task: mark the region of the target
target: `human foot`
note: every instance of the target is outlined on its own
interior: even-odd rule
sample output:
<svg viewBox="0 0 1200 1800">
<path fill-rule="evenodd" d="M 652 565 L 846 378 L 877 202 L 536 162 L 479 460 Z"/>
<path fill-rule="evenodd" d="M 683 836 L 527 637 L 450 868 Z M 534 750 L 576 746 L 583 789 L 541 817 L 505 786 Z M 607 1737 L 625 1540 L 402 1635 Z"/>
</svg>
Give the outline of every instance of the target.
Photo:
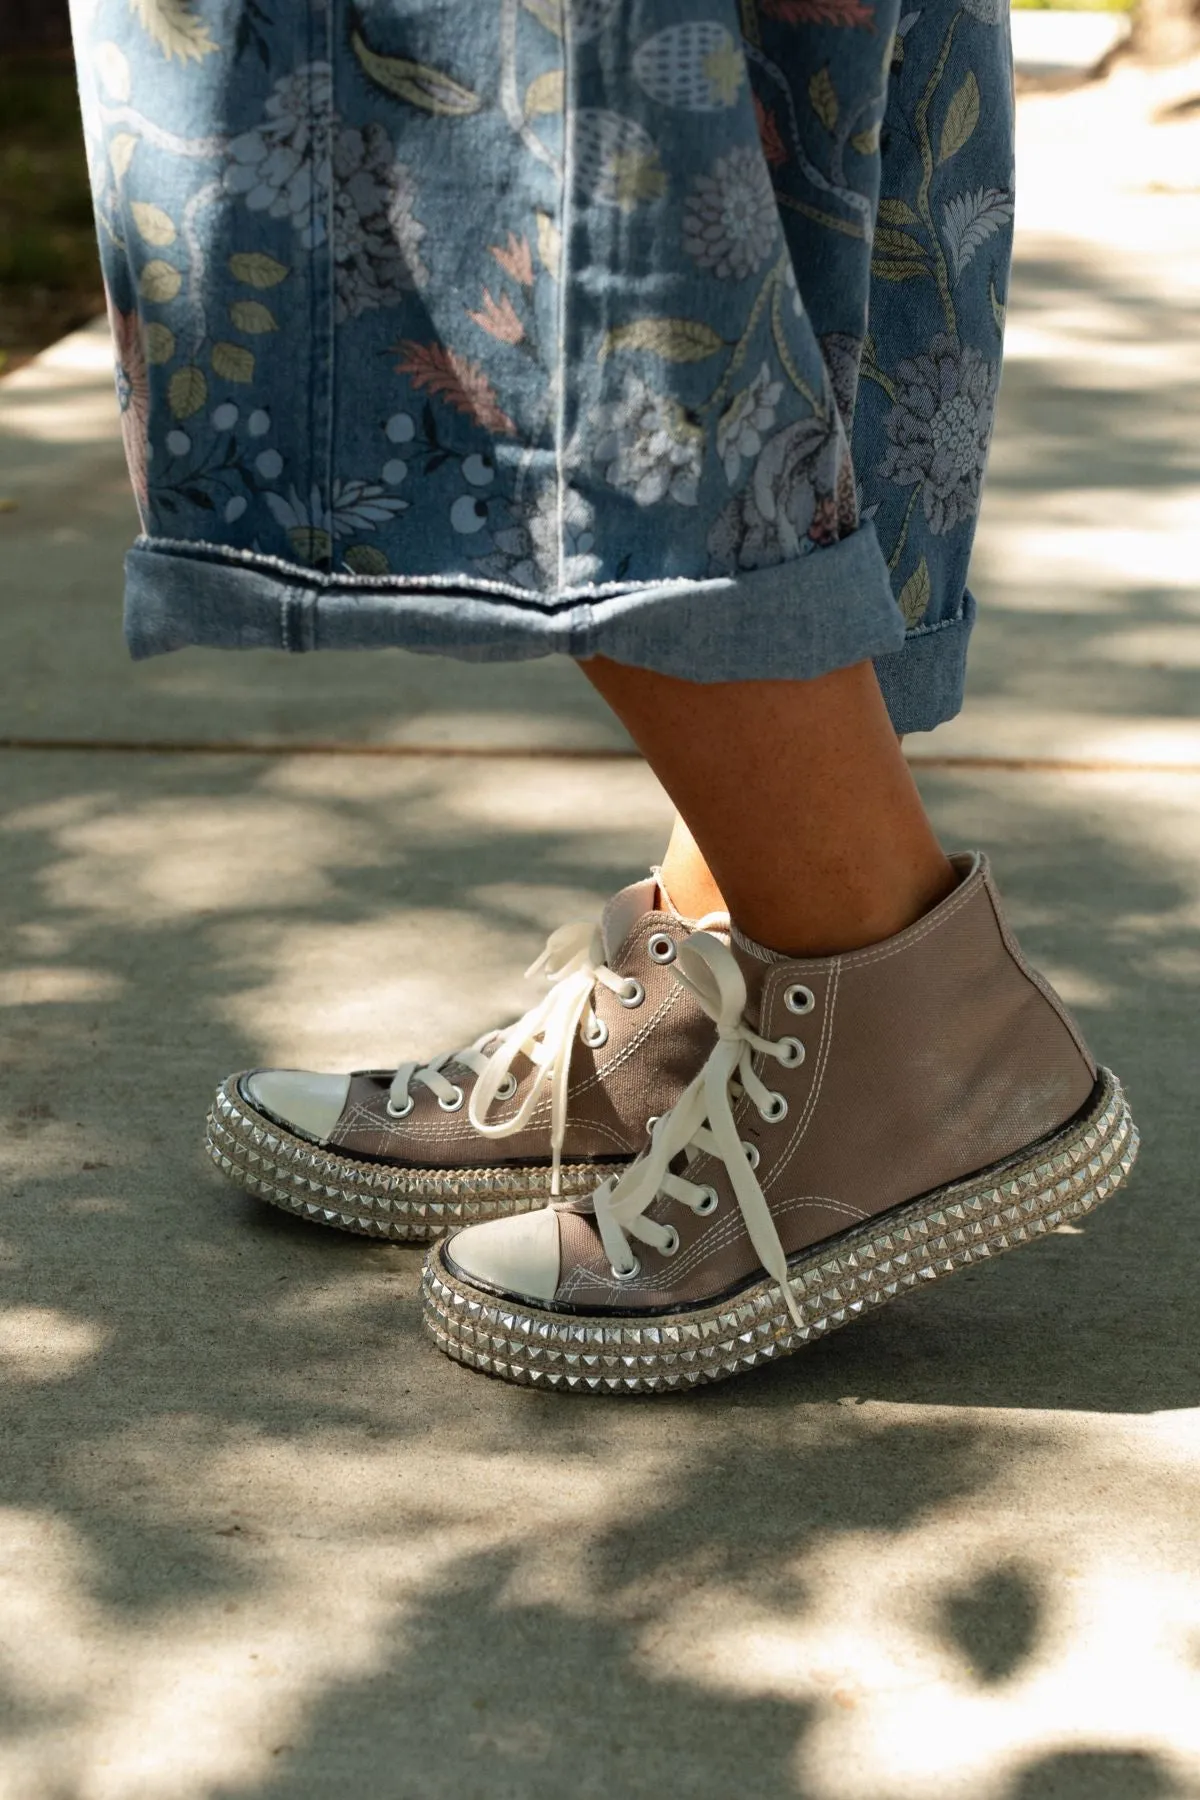
<svg viewBox="0 0 1200 1800">
<path fill-rule="evenodd" d="M 511 1027 L 485 1035 L 470 1047 L 392 1071 L 334 1075 L 267 1069 L 229 1077 L 219 1089 L 207 1122 L 206 1148 L 221 1172 L 254 1195 L 312 1222 L 375 1237 L 423 1241 L 455 1225 L 524 1213 L 554 1197 L 587 1195 L 602 1178 L 620 1173 L 646 1143 L 648 1120 L 669 1110 L 703 1062 L 712 1041 L 712 1026 L 698 1003 L 670 974 L 678 947 L 698 923 L 679 916 L 653 877 L 620 891 L 608 904 L 600 926 L 570 925 L 555 931 L 533 969 L 552 984 L 544 999 Z M 723 914 L 700 921 L 708 930 L 728 930 Z"/>
<path fill-rule="evenodd" d="M 983 857 L 954 859 L 959 882 L 950 896 L 910 928 L 870 948 L 824 959 L 784 960 L 742 939 L 734 952 L 706 933 L 681 946 L 674 972 L 717 1027 L 717 1046 L 637 1162 L 582 1201 L 460 1231 L 429 1252 L 424 1281 L 426 1322 L 440 1348 L 458 1361 L 516 1382 L 586 1391 L 648 1392 L 716 1380 L 780 1356 L 904 1292 L 1023 1243 L 1094 1207 L 1122 1182 L 1136 1154 L 1137 1136 L 1118 1082 L 1096 1066 L 1057 996 L 1028 968 L 1008 930 Z"/>
</svg>

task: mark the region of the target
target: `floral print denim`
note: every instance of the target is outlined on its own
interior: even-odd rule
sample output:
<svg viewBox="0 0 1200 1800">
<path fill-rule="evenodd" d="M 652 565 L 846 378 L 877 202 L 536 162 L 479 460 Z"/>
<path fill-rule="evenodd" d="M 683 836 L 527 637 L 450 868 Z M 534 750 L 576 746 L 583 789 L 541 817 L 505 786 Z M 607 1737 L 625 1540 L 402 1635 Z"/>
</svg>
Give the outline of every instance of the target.
<svg viewBox="0 0 1200 1800">
<path fill-rule="evenodd" d="M 144 532 L 127 559 L 126 635 L 136 656 L 194 643 L 309 648 L 391 645 L 479 658 L 602 654 L 698 680 L 807 676 L 874 655 L 898 729 L 926 729 L 957 710 L 973 607 L 965 583 L 999 375 L 1012 216 L 1012 66 L 1002 0 L 736 0 L 75 0 L 75 33 L 125 442 Z"/>
</svg>

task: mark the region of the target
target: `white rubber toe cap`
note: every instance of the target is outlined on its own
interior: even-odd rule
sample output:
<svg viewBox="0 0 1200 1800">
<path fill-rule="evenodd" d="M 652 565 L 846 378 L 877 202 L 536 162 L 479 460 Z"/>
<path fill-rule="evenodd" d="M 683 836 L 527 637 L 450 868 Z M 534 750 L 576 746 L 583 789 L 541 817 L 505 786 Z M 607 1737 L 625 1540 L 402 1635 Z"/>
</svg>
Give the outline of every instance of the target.
<svg viewBox="0 0 1200 1800">
<path fill-rule="evenodd" d="M 446 1248 L 451 1261 L 469 1278 L 532 1300 L 551 1301 L 558 1287 L 560 1268 L 559 1226 L 557 1212 L 549 1207 L 527 1214 L 498 1219 L 467 1228 L 449 1239 Z"/>
<path fill-rule="evenodd" d="M 245 1092 L 252 1102 L 302 1135 L 323 1143 L 334 1129 L 346 1105 L 351 1079 L 350 1075 L 332 1075 L 294 1070 L 260 1070 L 245 1079 Z"/>
</svg>

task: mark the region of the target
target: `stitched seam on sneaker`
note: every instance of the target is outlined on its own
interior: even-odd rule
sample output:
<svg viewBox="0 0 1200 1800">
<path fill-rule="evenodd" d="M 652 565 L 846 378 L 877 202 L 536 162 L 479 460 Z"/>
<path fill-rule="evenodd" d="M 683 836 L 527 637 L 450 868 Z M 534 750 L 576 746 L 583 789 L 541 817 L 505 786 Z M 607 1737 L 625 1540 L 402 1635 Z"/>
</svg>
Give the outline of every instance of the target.
<svg viewBox="0 0 1200 1800">
<path fill-rule="evenodd" d="M 676 1285 L 733 1243 L 748 1237 L 739 1213 L 731 1215 L 720 1224 L 718 1231 L 705 1237 L 678 1261 L 672 1259 L 670 1270 L 672 1286 Z M 669 1291 L 661 1281 L 610 1282 L 603 1271 L 577 1263 L 556 1291 L 556 1298 L 565 1298 L 589 1285 L 626 1294 L 666 1294 L 670 1300 Z M 839 1213 L 851 1222 L 860 1222 L 874 1216 L 826 1196 L 805 1196 L 792 1199 L 778 1209 L 779 1214 L 810 1209 Z M 676 1298 L 676 1305 L 692 1305 L 694 1300 Z M 663 1309 L 670 1310 L 670 1303 Z"/>
<path fill-rule="evenodd" d="M 718 1222 L 717 1228 L 700 1239 L 680 1257 L 671 1259 L 670 1270 L 673 1285 L 690 1274 L 713 1256 L 741 1239 L 750 1240 L 740 1213 L 736 1208 L 723 1220 Z M 775 1218 L 798 1211 L 819 1209 L 841 1214 L 856 1222 L 870 1216 L 862 1210 L 827 1196 L 812 1195 L 793 1197 L 772 1210 Z"/>
</svg>

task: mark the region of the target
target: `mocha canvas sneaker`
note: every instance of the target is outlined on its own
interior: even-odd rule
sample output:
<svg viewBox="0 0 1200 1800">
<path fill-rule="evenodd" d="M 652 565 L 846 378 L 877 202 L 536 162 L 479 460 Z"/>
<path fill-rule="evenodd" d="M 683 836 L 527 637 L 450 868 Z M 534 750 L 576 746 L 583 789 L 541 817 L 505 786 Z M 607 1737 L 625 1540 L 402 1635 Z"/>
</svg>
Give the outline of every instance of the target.
<svg viewBox="0 0 1200 1800">
<path fill-rule="evenodd" d="M 895 1296 L 1026 1242 L 1095 1206 L 1122 1182 L 1136 1154 L 1137 1135 L 1116 1078 L 1096 1066 L 1061 1001 L 1025 962 L 1007 927 L 984 858 L 961 857 L 956 891 L 908 930 L 870 948 L 825 959 L 785 960 L 737 938 L 735 951 L 703 932 L 680 947 L 674 973 L 716 1025 L 717 1045 L 674 1109 L 655 1124 L 649 1149 L 618 1177 L 604 1179 L 589 1200 L 461 1230 L 430 1251 L 424 1278 L 426 1321 L 440 1348 L 461 1362 L 512 1381 L 590 1391 L 642 1392 L 717 1380 L 790 1352 Z"/>
<path fill-rule="evenodd" d="M 654 876 L 616 894 L 599 924 L 568 925 L 555 932 L 529 974 L 542 974 L 552 984 L 544 998 L 515 1024 L 425 1063 L 409 1062 L 394 1071 L 332 1075 L 290 1070 L 263 1070 L 231 1076 L 218 1091 L 207 1124 L 207 1149 L 219 1168 L 248 1191 L 309 1221 L 377 1237 L 422 1241 L 454 1225 L 522 1213 L 553 1198 L 588 1195 L 601 1179 L 620 1173 L 646 1144 L 649 1123 L 672 1107 L 702 1064 L 714 1040 L 711 1021 L 691 993 L 671 976 L 678 947 L 698 925 L 676 913 Z M 724 914 L 698 922 L 710 931 L 729 931 Z"/>
</svg>

